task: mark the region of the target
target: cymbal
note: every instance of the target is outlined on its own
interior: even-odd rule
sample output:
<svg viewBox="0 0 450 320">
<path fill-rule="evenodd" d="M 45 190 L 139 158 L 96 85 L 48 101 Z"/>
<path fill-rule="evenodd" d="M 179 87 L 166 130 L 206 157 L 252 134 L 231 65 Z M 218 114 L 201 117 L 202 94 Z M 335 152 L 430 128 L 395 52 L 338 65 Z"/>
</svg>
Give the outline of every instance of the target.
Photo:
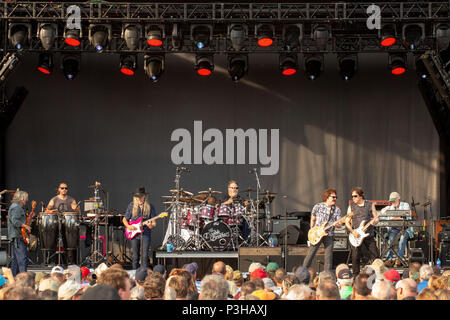
<svg viewBox="0 0 450 320">
<path fill-rule="evenodd" d="M 194 196 L 192 199 L 197 201 L 202 202 L 209 197 L 207 196 L 209 195 L 205 195 L 201 194 L 201 195 Z"/>
<path fill-rule="evenodd" d="M 256 192 L 256 190 L 251 189 L 248 189 L 241 191 L 241 193 Z"/>
<path fill-rule="evenodd" d="M 209 187 L 209 190 L 205 191 L 199 191 L 198 194 L 220 194 L 223 192 L 219 191 L 217 191 L 211 190 Z"/>
<path fill-rule="evenodd" d="M 183 196 L 193 196 L 193 193 L 190 192 L 185 190 L 180 190 L 180 194 Z M 174 194 L 177 194 L 179 191 L 176 189 L 171 189 L 170 192 Z"/>
<path fill-rule="evenodd" d="M 170 205 L 174 203 L 174 201 L 166 201 L 162 203 L 165 205 Z"/>
<path fill-rule="evenodd" d="M 431 204 L 431 201 L 428 201 L 422 204 L 423 207 L 427 206 Z"/>
<path fill-rule="evenodd" d="M 167 199 L 171 199 L 175 197 L 172 195 L 168 196 L 162 196 L 160 197 Z"/>
</svg>

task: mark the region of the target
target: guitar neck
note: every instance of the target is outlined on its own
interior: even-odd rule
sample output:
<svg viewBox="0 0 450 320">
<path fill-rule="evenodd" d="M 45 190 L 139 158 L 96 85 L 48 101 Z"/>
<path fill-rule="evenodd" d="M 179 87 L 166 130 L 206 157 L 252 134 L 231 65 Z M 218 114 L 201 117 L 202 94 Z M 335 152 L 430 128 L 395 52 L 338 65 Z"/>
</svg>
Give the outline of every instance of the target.
<svg viewBox="0 0 450 320">
<path fill-rule="evenodd" d="M 368 223 L 364 226 L 362 230 L 365 232 L 373 223 L 375 220 L 375 218 L 373 218 L 373 219 L 368 222 L 370 223 Z"/>
</svg>

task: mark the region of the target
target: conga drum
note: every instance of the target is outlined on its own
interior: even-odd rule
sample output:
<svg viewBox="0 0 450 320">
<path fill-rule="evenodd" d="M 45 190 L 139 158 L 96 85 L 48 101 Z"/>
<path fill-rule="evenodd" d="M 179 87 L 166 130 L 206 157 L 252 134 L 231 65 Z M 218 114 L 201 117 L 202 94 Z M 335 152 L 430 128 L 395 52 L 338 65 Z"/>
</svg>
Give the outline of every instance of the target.
<svg viewBox="0 0 450 320">
<path fill-rule="evenodd" d="M 58 234 L 58 217 L 57 213 L 44 212 L 40 212 L 38 216 L 38 226 L 41 244 L 41 249 L 48 250 L 56 250 L 56 246 Z"/>
</svg>

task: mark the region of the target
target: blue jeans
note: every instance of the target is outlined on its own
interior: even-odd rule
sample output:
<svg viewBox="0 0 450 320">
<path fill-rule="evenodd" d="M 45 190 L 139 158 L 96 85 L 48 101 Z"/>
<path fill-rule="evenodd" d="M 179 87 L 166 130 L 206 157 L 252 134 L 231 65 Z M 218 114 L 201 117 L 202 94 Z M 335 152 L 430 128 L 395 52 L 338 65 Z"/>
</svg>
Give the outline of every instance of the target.
<svg viewBox="0 0 450 320">
<path fill-rule="evenodd" d="M 308 269 L 311 265 L 314 257 L 322 242 L 324 245 L 325 250 L 324 265 L 324 270 L 329 271 L 331 271 L 333 262 L 333 254 L 334 236 L 326 236 L 322 238 L 322 240 L 316 245 L 311 245 L 308 250 L 307 256 L 303 262 L 303 267 L 307 268 Z"/>
<path fill-rule="evenodd" d="M 27 265 L 28 261 L 27 254 L 27 248 L 22 238 L 13 238 L 11 243 L 12 249 L 11 270 L 14 277 L 19 273 L 28 271 L 27 270 Z"/>
<path fill-rule="evenodd" d="M 132 239 L 131 238 L 132 256 L 132 268 L 136 270 L 137 269 L 139 268 L 140 264 L 140 247 L 141 235 L 143 234 L 139 234 Z M 147 268 L 149 265 L 149 255 L 148 255 L 150 247 L 151 239 L 151 235 L 149 234 L 144 234 L 143 237 L 143 267 Z"/>
<path fill-rule="evenodd" d="M 401 237 L 399 241 L 399 247 L 398 254 L 402 259 L 403 257 L 405 252 L 406 244 L 409 239 L 409 235 L 406 231 Z M 388 244 L 390 245 L 394 239 L 398 234 L 401 230 L 394 228 L 392 228 L 389 233 L 388 236 Z M 392 260 L 394 254 L 393 250 L 390 250 L 386 259 L 388 260 Z"/>
</svg>

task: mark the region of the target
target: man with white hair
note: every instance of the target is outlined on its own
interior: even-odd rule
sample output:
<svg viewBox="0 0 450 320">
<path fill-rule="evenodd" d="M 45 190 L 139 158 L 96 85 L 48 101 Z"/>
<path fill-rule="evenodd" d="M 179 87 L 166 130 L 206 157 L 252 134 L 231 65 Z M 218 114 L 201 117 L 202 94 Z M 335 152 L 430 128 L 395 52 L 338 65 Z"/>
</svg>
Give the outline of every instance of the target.
<svg viewBox="0 0 450 320">
<path fill-rule="evenodd" d="M 390 300 L 392 296 L 391 292 L 392 288 L 389 282 L 387 281 L 376 281 L 372 288 L 372 296 L 378 300 Z"/>
<path fill-rule="evenodd" d="M 400 201 L 401 195 L 397 192 L 391 192 L 389 196 L 389 200 L 392 204 L 386 207 L 381 210 L 381 214 L 384 215 L 387 210 L 409 210 L 409 215 L 405 220 L 412 220 L 410 207 L 408 203 Z M 414 237 L 414 231 L 412 227 L 409 227 L 401 237 L 399 243 L 398 257 L 403 258 L 405 252 L 406 244 L 409 239 Z M 402 229 L 391 227 L 388 232 L 388 244 L 390 245 Z M 389 252 L 385 262 L 386 266 L 390 267 L 394 265 L 393 259 L 394 251 L 391 249 Z M 386 220 L 403 220 L 403 217 L 385 217 Z M 401 262 L 398 258 L 395 261 L 395 266 L 400 266 Z"/>
<path fill-rule="evenodd" d="M 416 281 L 410 278 L 408 278 L 402 280 L 398 282 L 396 286 L 397 292 L 397 300 L 415 300 L 417 295 L 417 286 Z"/>
<path fill-rule="evenodd" d="M 313 292 L 313 290 L 308 286 L 304 284 L 295 284 L 289 288 L 288 293 L 285 298 L 287 300 L 312 300 Z"/>
<path fill-rule="evenodd" d="M 228 283 L 223 276 L 217 275 L 206 275 L 201 282 L 201 288 L 199 298 L 199 300 L 227 300 L 229 289 Z"/>
<path fill-rule="evenodd" d="M 28 192 L 17 190 L 14 194 L 12 202 L 8 212 L 8 236 L 11 242 L 11 270 L 14 277 L 19 273 L 27 271 L 27 264 L 28 260 L 27 253 L 27 247 L 22 237 L 21 228 L 25 228 L 28 232 L 31 232 L 31 227 L 26 224 L 26 215 L 23 208 L 28 201 Z"/>
<path fill-rule="evenodd" d="M 434 272 L 432 267 L 428 265 L 422 265 L 419 271 L 419 278 L 420 282 L 417 286 L 417 293 L 420 293 L 422 289 L 426 288 L 428 284 L 428 280 L 430 279 Z"/>
</svg>

